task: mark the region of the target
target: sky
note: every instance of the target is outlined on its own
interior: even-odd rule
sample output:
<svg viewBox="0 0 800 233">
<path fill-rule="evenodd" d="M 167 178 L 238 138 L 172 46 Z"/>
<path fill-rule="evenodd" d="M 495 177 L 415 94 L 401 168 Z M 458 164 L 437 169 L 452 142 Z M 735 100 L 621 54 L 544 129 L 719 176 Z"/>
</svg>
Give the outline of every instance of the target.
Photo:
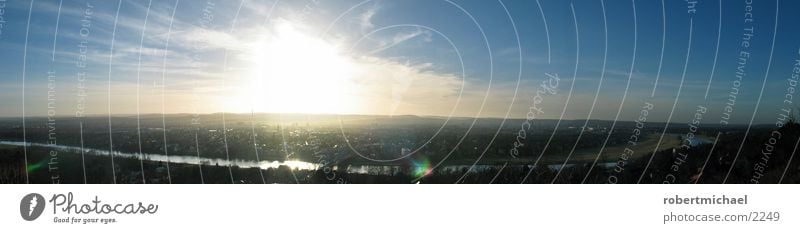
<svg viewBox="0 0 800 233">
<path fill-rule="evenodd" d="M 718 124 L 726 111 L 731 113 L 730 124 L 774 124 L 782 108 L 797 108 L 797 104 L 784 101 L 800 54 L 800 34 L 796 29 L 799 3 L 795 1 L 698 1 L 695 5 L 684 1 L 638 1 L 484 0 L 334 1 L 217 0 L 197 1 L 84 1 L 78 0 L 0 1 L 0 110 L 1 117 L 36 116 L 72 116 L 116 114 L 251 112 L 398 115 L 525 118 L 541 83 L 551 75 L 559 76 L 557 93 L 542 97 L 540 119 L 569 119 L 636 120 L 647 102 L 653 104 L 648 121 L 690 122 L 700 105 L 708 109 L 702 116 L 704 123 Z M 749 53 L 741 83 L 734 83 L 742 52 Z M 731 105 L 731 86 L 740 86 Z M 753 36 L 742 35 L 753 26 Z M 750 47 L 741 46 L 745 36 Z"/>
</svg>

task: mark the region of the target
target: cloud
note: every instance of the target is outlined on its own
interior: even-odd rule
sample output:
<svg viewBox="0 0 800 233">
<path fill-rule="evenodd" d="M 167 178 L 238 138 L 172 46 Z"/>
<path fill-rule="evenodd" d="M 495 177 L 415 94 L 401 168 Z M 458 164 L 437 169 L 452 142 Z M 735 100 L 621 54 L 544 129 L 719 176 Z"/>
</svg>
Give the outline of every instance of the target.
<svg viewBox="0 0 800 233">
<path fill-rule="evenodd" d="M 372 19 L 378 12 L 381 9 L 376 5 L 372 6 L 374 7 L 369 8 L 358 16 L 358 21 L 362 31 L 365 31 L 370 30 L 374 28 L 374 23 L 373 25 Z"/>
<path fill-rule="evenodd" d="M 442 115 L 449 115 L 451 109 L 459 97 L 464 81 L 456 75 L 432 71 L 433 65 L 428 63 L 414 65 L 407 62 L 401 62 L 375 57 L 365 56 L 352 60 L 359 71 L 352 81 L 358 85 L 360 99 L 365 101 L 364 105 L 374 114 L 394 115 L 409 114 Z"/>
<path fill-rule="evenodd" d="M 180 33 L 176 33 L 174 40 L 179 44 L 188 44 L 194 49 L 205 50 L 203 49 L 214 50 L 227 48 L 231 49 L 240 48 L 245 44 L 241 39 L 232 34 L 225 32 L 200 28 L 194 28 L 188 31 Z"/>
<path fill-rule="evenodd" d="M 421 29 L 422 28 L 416 28 L 416 30 L 409 32 L 404 32 L 398 33 L 389 39 L 379 40 L 378 45 L 379 48 L 373 50 L 368 53 L 373 54 L 379 53 L 386 50 L 399 45 L 405 42 L 420 36 L 424 35 L 425 36 L 424 40 L 428 42 L 431 41 L 431 35 L 430 31 Z"/>
<path fill-rule="evenodd" d="M 329 40 L 314 36 L 301 25 L 283 20 L 275 20 L 257 41 L 242 39 L 241 43 L 253 46 L 235 57 L 246 63 L 237 75 L 241 78 L 236 88 L 250 92 L 241 92 L 225 101 L 227 106 L 233 106 L 227 111 L 244 112 L 252 108 L 257 111 L 377 114 L 385 115 L 408 114 L 447 115 L 458 97 L 459 92 L 464 82 L 458 76 L 437 70 L 434 64 L 416 62 L 412 59 L 390 59 L 343 49 L 349 47 L 341 41 Z M 413 33 L 394 36 L 390 43 L 395 44 L 423 34 L 420 29 Z M 247 106 L 250 102 L 257 106 Z"/>
<path fill-rule="evenodd" d="M 342 90 L 353 107 L 340 113 L 396 115 L 449 115 L 456 104 L 464 87 L 469 85 L 461 76 L 443 71 L 437 64 L 419 62 L 414 56 L 389 58 L 379 56 L 379 52 L 417 39 L 430 42 L 431 32 L 420 27 L 409 27 L 383 34 L 371 40 L 373 51 L 342 51 L 349 46 L 347 37 L 335 37 L 334 32 L 324 37 L 317 37 L 319 28 L 278 17 L 264 22 L 262 14 L 256 24 L 237 26 L 235 32 L 227 28 L 202 28 L 180 20 L 177 15 L 172 30 L 168 29 L 173 5 L 158 5 L 154 2 L 149 16 L 143 42 L 140 46 L 144 18 L 134 18 L 130 10 L 120 12 L 115 39 L 111 72 L 114 113 L 132 113 L 137 99 L 141 98 L 142 113 L 161 112 L 161 104 L 148 104 L 161 102 L 161 87 L 165 88 L 167 113 L 185 112 L 192 110 L 186 107 L 190 101 L 207 103 L 199 112 L 250 111 L 253 97 L 267 97 L 259 99 L 267 107 L 255 110 L 268 111 L 276 104 L 291 106 L 287 111 L 308 109 L 307 103 L 336 114 L 336 109 L 323 108 L 337 98 L 333 95 Z M 111 29 L 101 22 L 114 22 L 114 13 L 96 11 L 94 20 L 98 23 L 88 38 L 81 37 L 74 28 L 61 30 L 60 43 L 71 46 L 84 39 L 92 46 L 86 59 L 92 64 L 88 70 L 97 81 L 85 84 L 92 101 L 86 113 L 105 113 L 105 96 L 109 92 L 106 82 L 110 58 Z M 290 79 L 287 87 L 265 82 L 263 86 L 253 85 L 253 78 L 265 79 L 275 73 L 255 78 L 249 73 L 254 69 L 262 68 L 270 72 L 283 65 L 282 74 L 296 74 L 278 78 Z M 268 63 L 257 58 L 276 52 L 273 47 L 269 50 L 258 51 L 258 44 L 288 36 L 285 41 L 293 42 Z M 355 23 L 363 29 L 370 30 L 375 28 L 373 21 L 380 8 L 376 6 L 365 11 Z M 73 46 L 57 51 L 58 62 L 64 62 L 69 68 L 80 54 Z M 331 79 L 339 64 L 345 64 L 351 68 L 344 79 Z M 76 17 L 82 16 L 84 6 L 61 9 L 63 14 Z M 123 3 L 123 9 L 130 9 L 143 15 L 147 5 Z M 52 51 L 44 47 L 30 47 L 29 53 L 47 55 Z M 223 50 L 229 51 L 227 69 L 220 69 Z M 59 90 L 66 96 L 72 95 L 76 88 L 66 86 Z M 253 8 L 253 12 L 271 12 L 274 3 L 261 8 Z M 335 60 L 317 59 L 319 55 L 328 55 L 326 51 L 333 53 Z M 45 11 L 55 11 L 58 7 L 48 2 Z M 317 75 L 312 79 L 296 79 L 304 76 Z M 323 65 L 329 61 L 340 62 L 335 65 Z M 280 62 L 297 62 L 301 65 L 289 64 Z M 169 48 L 165 43 L 169 35 Z M 140 98 L 136 91 L 142 89 Z M 226 87 L 221 86 L 224 79 Z"/>
</svg>

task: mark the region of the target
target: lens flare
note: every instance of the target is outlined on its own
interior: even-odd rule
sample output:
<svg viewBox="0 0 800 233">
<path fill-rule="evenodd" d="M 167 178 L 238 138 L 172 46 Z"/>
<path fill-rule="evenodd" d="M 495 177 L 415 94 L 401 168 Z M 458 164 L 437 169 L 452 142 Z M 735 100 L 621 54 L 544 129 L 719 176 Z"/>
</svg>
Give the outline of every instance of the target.
<svg viewBox="0 0 800 233">
<path fill-rule="evenodd" d="M 47 164 L 49 160 L 45 159 L 37 163 L 33 164 L 29 164 L 27 168 L 26 168 L 28 173 L 30 173 L 43 167 Z"/>
<path fill-rule="evenodd" d="M 413 160 L 411 161 L 412 165 L 413 173 L 412 173 L 415 177 L 420 178 L 428 175 L 432 173 L 432 169 L 430 161 L 426 158 L 419 160 Z"/>
</svg>

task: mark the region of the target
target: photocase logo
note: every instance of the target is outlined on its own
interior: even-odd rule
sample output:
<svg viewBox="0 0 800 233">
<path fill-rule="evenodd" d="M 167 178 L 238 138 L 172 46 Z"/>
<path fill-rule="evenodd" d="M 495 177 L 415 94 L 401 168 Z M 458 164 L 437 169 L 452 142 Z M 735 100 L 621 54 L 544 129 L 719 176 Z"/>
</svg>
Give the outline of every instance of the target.
<svg viewBox="0 0 800 233">
<path fill-rule="evenodd" d="M 38 218 L 42 214 L 45 207 L 45 201 L 43 196 L 37 193 L 30 193 L 22 198 L 20 205 L 20 213 L 23 219 L 27 221 L 32 221 Z"/>
</svg>

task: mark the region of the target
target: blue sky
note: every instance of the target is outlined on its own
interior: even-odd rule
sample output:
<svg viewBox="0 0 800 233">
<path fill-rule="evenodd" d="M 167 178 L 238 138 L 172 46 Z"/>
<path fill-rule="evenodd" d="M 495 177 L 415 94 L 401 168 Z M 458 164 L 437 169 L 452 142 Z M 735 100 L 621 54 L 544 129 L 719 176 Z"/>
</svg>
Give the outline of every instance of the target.
<svg viewBox="0 0 800 233">
<path fill-rule="evenodd" d="M 560 75 L 558 94 L 544 98 L 542 118 L 559 118 L 572 119 L 614 119 L 622 102 L 619 120 L 633 120 L 646 101 L 655 104 L 650 121 L 667 121 L 675 103 L 672 122 L 688 122 L 699 104 L 708 107 L 703 123 L 718 123 L 734 79 L 745 20 L 745 1 L 722 1 L 722 25 L 717 55 L 720 1 L 698 1 L 695 14 L 688 14 L 686 1 L 657 1 L 420 1 L 177 1 L 79 1 L 50 1 L 4 1 L 0 37 L 0 92 L 2 116 L 21 116 L 24 89 L 26 116 L 45 115 L 52 109 L 56 115 L 73 116 L 82 102 L 85 114 L 111 114 L 262 111 L 283 112 L 440 115 L 523 118 L 546 72 Z M 783 103 L 795 60 L 800 58 L 797 1 L 781 1 L 771 66 L 757 112 L 755 108 L 767 70 L 775 20 L 776 1 L 754 1 L 752 8 L 755 29 L 746 71 L 730 122 L 747 124 L 755 111 L 755 123 L 773 123 L 780 108 L 791 106 Z M 85 68 L 76 67 L 82 39 L 88 47 Z M 81 25 L 89 4 L 92 10 L 91 26 Z M 707 99 L 705 95 L 716 56 L 716 64 Z M 48 107 L 48 85 L 54 86 L 50 94 L 55 104 Z M 689 21 L 693 23 L 692 44 L 689 48 Z M 683 70 L 688 47 L 691 51 L 684 76 Z M 87 72 L 85 81 L 79 81 L 77 72 Z M 54 81 L 48 81 L 48 71 L 55 71 Z M 81 28 L 90 32 L 85 38 L 80 35 Z M 80 90 L 87 92 L 83 100 L 77 95 Z M 634 31 L 637 39 L 634 61 Z M 213 20 L 202 19 L 213 14 Z"/>
</svg>

